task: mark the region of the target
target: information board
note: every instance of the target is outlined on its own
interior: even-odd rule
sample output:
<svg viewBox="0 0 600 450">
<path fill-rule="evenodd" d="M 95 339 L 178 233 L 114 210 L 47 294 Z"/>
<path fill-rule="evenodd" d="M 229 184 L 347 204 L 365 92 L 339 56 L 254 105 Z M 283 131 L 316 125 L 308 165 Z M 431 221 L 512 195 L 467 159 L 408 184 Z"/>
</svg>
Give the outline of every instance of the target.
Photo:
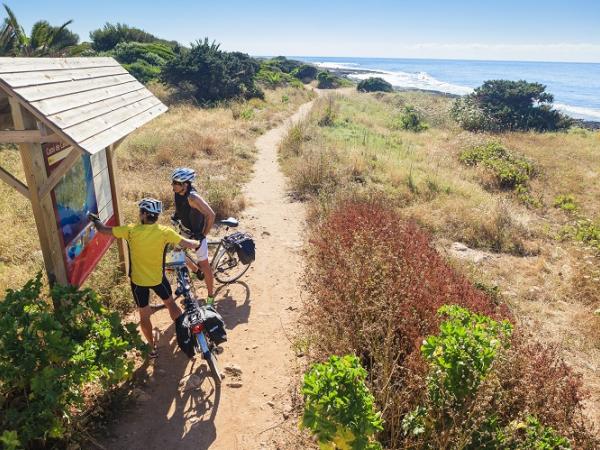
<svg viewBox="0 0 600 450">
<path fill-rule="evenodd" d="M 98 214 L 103 223 L 110 225 L 116 224 L 112 201 L 110 178 L 107 162 L 106 149 L 92 155 L 84 154 L 61 179 L 51 193 L 57 223 L 62 244 L 68 282 L 79 287 L 89 275 L 111 244 L 114 238 L 96 232 L 95 228 L 87 219 L 88 212 Z M 42 143 L 48 176 L 70 152 L 72 148 L 62 143 Z"/>
</svg>

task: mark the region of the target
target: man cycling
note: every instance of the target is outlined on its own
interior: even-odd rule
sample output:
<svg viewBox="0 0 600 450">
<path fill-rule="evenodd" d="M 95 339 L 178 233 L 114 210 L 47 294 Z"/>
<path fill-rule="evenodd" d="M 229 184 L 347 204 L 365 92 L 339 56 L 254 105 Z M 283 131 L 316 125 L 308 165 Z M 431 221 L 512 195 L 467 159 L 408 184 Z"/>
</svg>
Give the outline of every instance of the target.
<svg viewBox="0 0 600 450">
<path fill-rule="evenodd" d="M 201 242 L 184 238 L 171 228 L 160 225 L 156 223 L 162 210 L 162 202 L 152 198 L 144 198 L 138 203 L 140 223 L 113 227 L 104 225 L 96 215 L 89 214 L 89 219 L 94 222 L 96 229 L 101 233 L 124 239 L 128 242 L 130 258 L 130 269 L 131 287 L 134 299 L 138 308 L 141 329 L 151 349 L 149 356 L 154 359 L 157 355 L 150 317 L 152 312 L 148 302 L 151 288 L 163 301 L 169 312 L 171 318 L 174 322 L 182 313 L 172 297 L 171 287 L 164 273 L 164 257 L 167 244 L 176 244 L 186 248 L 197 249 Z"/>
<path fill-rule="evenodd" d="M 215 213 L 205 200 L 200 196 L 192 184 L 196 176 L 196 172 L 192 169 L 188 168 L 178 168 L 173 171 L 171 177 L 175 203 L 175 213 L 172 219 L 180 221 L 182 225 L 190 231 L 191 235 L 187 237 L 199 240 L 201 243 L 197 251 L 198 263 L 197 267 L 187 260 L 189 269 L 197 274 L 199 278 L 204 277 L 206 283 L 208 294 L 206 301 L 207 305 L 214 303 L 214 278 L 212 270 L 208 260 L 208 248 L 206 236 L 214 224 L 215 218 Z"/>
</svg>

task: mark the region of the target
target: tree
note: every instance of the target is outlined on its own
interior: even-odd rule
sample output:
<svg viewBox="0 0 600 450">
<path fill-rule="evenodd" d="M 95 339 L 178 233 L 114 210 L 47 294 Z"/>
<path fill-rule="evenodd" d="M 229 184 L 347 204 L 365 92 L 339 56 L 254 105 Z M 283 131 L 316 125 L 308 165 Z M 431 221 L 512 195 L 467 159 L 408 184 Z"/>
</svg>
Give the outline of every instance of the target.
<svg viewBox="0 0 600 450">
<path fill-rule="evenodd" d="M 311 81 L 316 79 L 318 73 L 318 69 L 314 66 L 306 64 L 304 64 L 292 71 L 292 75 L 299 79 L 304 83 L 308 83 Z"/>
<path fill-rule="evenodd" d="M 323 71 L 318 73 L 317 78 L 318 83 L 317 87 L 320 89 L 334 89 L 340 86 L 339 78 L 327 71 Z"/>
<path fill-rule="evenodd" d="M 161 80 L 182 90 L 188 90 L 195 99 L 202 103 L 208 103 L 238 97 L 248 98 L 253 97 L 262 97 L 262 92 L 254 85 L 255 76 L 260 67 L 258 61 L 244 53 L 236 52 L 225 52 L 220 50 L 220 45 L 205 38 L 204 41 L 199 41 L 192 45 L 192 49 L 188 52 L 184 52 L 176 56 L 165 64 L 161 73 Z"/>
<path fill-rule="evenodd" d="M 34 23 L 30 35 L 27 35 L 12 10 L 5 3 L 4 6 L 7 15 L 0 31 L 0 55 L 5 56 L 63 56 L 67 54 L 70 48 L 78 44 L 79 40 L 79 36 L 66 28 L 72 23 L 72 19 L 59 26 L 51 26 L 48 21 L 42 20 Z"/>
<path fill-rule="evenodd" d="M 173 48 L 179 45 L 174 41 L 167 41 L 159 38 L 141 29 L 118 23 L 116 24 L 106 23 L 102 28 L 94 30 L 90 32 L 90 38 L 92 42 L 92 48 L 97 51 L 109 51 L 115 48 L 120 42 L 134 42 L 147 43 L 156 42 L 166 44 Z"/>
<path fill-rule="evenodd" d="M 522 80 L 518 81 L 502 80 L 488 80 L 471 94 L 456 101 L 452 110 L 453 117 L 466 129 L 474 131 L 512 131 L 523 130 L 552 131 L 566 128 L 571 125 L 571 120 L 552 108 L 553 98 L 552 94 L 545 92 L 546 86 L 539 83 L 532 83 Z"/>
<path fill-rule="evenodd" d="M 391 84 L 382 78 L 378 77 L 371 77 L 364 80 L 360 81 L 357 86 L 357 90 L 361 92 L 374 92 L 378 91 L 387 92 L 392 92 L 393 88 Z"/>
</svg>

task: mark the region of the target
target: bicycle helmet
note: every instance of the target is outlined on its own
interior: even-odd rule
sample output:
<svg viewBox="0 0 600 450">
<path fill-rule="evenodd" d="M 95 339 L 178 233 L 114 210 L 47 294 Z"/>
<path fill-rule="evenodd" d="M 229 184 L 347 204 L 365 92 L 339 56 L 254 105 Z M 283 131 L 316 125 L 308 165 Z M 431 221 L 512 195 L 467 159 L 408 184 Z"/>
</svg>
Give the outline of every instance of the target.
<svg viewBox="0 0 600 450">
<path fill-rule="evenodd" d="M 138 204 L 140 210 L 146 211 L 151 214 L 157 215 L 162 212 L 162 202 L 153 198 L 143 198 Z"/>
<path fill-rule="evenodd" d="M 178 168 L 174 170 L 171 176 L 172 181 L 181 183 L 186 182 L 190 182 L 194 180 L 196 176 L 196 172 L 192 169 L 183 167 L 184 168 Z"/>
</svg>

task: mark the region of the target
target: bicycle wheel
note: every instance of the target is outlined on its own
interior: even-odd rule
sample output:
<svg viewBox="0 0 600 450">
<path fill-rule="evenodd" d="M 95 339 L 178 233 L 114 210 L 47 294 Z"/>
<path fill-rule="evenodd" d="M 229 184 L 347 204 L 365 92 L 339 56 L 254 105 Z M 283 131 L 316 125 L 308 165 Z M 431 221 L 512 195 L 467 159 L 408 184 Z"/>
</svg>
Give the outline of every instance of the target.
<svg viewBox="0 0 600 450">
<path fill-rule="evenodd" d="M 205 354 L 205 358 L 209 366 L 211 372 L 215 381 L 216 385 L 220 385 L 222 381 L 222 379 L 216 360 L 216 358 L 212 351 L 208 351 L 208 358 Z"/>
<path fill-rule="evenodd" d="M 235 249 L 222 248 L 217 256 L 214 268 L 214 275 L 218 282 L 225 284 L 233 282 L 240 278 L 249 268 L 251 264 L 243 264 L 240 260 Z"/>
<path fill-rule="evenodd" d="M 202 354 L 204 358 L 207 362 L 212 375 L 217 385 L 221 384 L 222 379 L 216 360 L 215 356 L 211 350 L 206 336 L 203 332 L 199 332 L 196 336 L 198 347 Z"/>
</svg>

